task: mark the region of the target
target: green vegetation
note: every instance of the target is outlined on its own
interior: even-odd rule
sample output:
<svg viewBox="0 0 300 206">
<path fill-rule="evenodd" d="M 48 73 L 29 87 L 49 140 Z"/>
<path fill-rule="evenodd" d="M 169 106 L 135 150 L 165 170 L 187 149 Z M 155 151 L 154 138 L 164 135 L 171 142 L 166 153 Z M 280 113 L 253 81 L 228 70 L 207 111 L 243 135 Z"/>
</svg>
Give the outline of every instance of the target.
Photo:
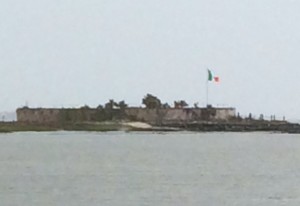
<svg viewBox="0 0 300 206">
<path fill-rule="evenodd" d="M 180 108 L 181 109 L 189 106 L 188 105 L 186 102 L 187 101 L 181 100 L 177 101 L 174 101 L 175 108 Z"/>
<path fill-rule="evenodd" d="M 83 123 L 68 123 L 58 126 L 53 126 L 55 125 L 49 126 L 41 125 L 25 124 L 21 124 L 14 122 L 10 122 L 12 123 L 0 123 L 0 133 L 21 132 L 31 131 L 35 132 L 54 131 L 64 130 L 67 131 L 96 131 L 100 132 L 117 131 L 132 131 L 135 129 L 129 126 L 124 126 L 123 124 L 115 122 L 89 123 L 91 122 Z"/>
<path fill-rule="evenodd" d="M 0 133 L 18 132 L 23 131 L 34 131 L 38 132 L 47 131 L 56 131 L 60 129 L 54 127 L 41 125 L 26 125 L 14 123 L 1 123 L 0 126 Z"/>
<path fill-rule="evenodd" d="M 94 123 L 96 124 L 90 123 L 81 123 L 69 124 L 65 124 L 63 127 L 64 130 L 69 131 L 96 131 L 100 132 L 113 131 L 119 131 L 127 128 L 123 128 L 122 124 L 110 122 L 109 123 L 105 122 L 107 123 Z"/>
<path fill-rule="evenodd" d="M 150 94 L 148 94 L 143 98 L 142 103 L 143 104 L 147 107 L 145 108 L 152 109 L 156 109 L 161 108 L 161 104 L 162 105 L 160 100 L 157 97 Z"/>
</svg>

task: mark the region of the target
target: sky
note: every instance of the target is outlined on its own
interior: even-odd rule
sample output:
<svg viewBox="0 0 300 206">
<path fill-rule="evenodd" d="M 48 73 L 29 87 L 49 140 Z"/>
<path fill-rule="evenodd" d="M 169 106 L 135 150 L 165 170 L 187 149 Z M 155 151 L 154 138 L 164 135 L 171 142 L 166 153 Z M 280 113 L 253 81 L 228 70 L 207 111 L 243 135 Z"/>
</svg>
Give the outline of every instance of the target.
<svg viewBox="0 0 300 206">
<path fill-rule="evenodd" d="M 209 83 L 209 103 L 215 106 L 224 106 L 235 107 L 240 114 L 245 115 L 251 113 L 255 115 L 263 114 L 267 117 L 274 114 L 279 118 L 284 116 L 293 119 L 300 119 L 300 97 L 298 93 L 300 72 L 299 62 L 300 52 L 300 1 L 292 0 L 171 0 L 50 0 L 13 0 L 7 1 L 1 0 L 0 13 L 0 95 L 0 111 L 13 111 L 17 108 L 26 105 L 30 107 L 79 107 L 85 105 L 94 107 L 111 99 L 118 101 L 125 100 L 130 106 L 140 106 L 142 98 L 148 93 L 158 96 L 162 101 L 172 104 L 174 100 L 186 100 L 191 106 L 198 101 L 200 106 L 206 106 L 206 90 L 207 68 L 211 69 L 215 75 L 220 76 L 220 84 Z"/>
</svg>

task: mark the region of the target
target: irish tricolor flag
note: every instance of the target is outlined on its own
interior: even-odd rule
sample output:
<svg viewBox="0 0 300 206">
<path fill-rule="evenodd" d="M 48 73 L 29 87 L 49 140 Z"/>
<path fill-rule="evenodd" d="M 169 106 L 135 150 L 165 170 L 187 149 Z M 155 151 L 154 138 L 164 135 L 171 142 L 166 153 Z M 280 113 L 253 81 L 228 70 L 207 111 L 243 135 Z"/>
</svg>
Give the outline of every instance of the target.
<svg viewBox="0 0 300 206">
<path fill-rule="evenodd" d="M 220 82 L 220 78 L 217 76 L 213 75 L 213 72 L 212 74 L 211 70 L 208 69 L 208 81 Z"/>
</svg>

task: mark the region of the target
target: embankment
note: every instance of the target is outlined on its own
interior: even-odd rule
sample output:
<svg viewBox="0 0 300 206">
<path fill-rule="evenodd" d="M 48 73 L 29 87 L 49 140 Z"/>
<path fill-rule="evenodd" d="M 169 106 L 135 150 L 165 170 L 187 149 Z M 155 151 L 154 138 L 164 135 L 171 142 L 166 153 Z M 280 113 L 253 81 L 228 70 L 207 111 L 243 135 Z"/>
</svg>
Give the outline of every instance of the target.
<svg viewBox="0 0 300 206">
<path fill-rule="evenodd" d="M 27 124 L 15 122 L 4 122 L 0 123 L 0 132 L 9 132 L 32 131 L 40 132 L 45 131 L 57 131 L 61 130 L 70 131 L 94 131 L 98 132 L 117 131 L 184 131 L 207 132 L 251 132 L 260 131 L 271 132 L 294 133 L 300 133 L 300 125 L 291 123 L 283 122 L 277 122 L 265 121 L 263 122 L 252 121 L 248 122 L 203 122 L 181 123 L 173 124 L 155 125 L 151 125 L 146 123 L 138 122 L 88 122 L 72 123 L 60 125 L 49 125 Z"/>
</svg>

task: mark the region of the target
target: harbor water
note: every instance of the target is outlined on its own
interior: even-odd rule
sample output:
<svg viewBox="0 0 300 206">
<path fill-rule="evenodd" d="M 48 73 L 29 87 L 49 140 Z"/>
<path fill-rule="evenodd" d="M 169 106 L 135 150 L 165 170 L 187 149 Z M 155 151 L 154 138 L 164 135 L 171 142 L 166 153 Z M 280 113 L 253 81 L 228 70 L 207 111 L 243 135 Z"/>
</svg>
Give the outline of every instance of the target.
<svg viewBox="0 0 300 206">
<path fill-rule="evenodd" d="M 7 206 L 51 206 L 55 205 L 68 206 L 96 205 L 123 206 L 129 206 L 158 205 L 163 206 L 186 205 L 196 206 L 203 205 L 221 206 L 246 205 L 273 205 L 300 205 L 300 135 L 268 133 L 194 133 L 188 132 L 176 133 L 110 132 L 106 133 L 82 132 L 52 132 L 38 133 L 29 132 L 23 133 L 0 134 L 0 205 Z"/>
</svg>

